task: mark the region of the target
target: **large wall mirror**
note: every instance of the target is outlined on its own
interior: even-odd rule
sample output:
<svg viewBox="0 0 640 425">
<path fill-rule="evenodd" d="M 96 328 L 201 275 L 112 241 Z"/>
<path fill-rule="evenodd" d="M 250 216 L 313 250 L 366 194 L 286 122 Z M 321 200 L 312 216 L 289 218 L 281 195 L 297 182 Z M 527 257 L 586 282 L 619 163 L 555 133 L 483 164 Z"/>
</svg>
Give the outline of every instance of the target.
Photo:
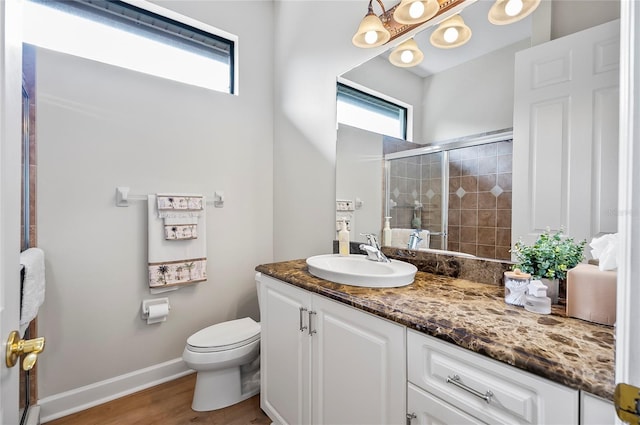
<svg viewBox="0 0 640 425">
<path fill-rule="evenodd" d="M 512 184 L 512 171 L 522 166 L 528 173 L 541 172 L 527 155 L 514 148 L 519 132 L 514 126 L 514 106 L 516 102 L 515 55 L 532 47 L 531 29 L 535 26 L 533 16 L 508 26 L 494 26 L 487 21 L 487 13 L 493 2 L 481 0 L 466 7 L 460 14 L 474 34 L 468 43 L 455 49 L 438 49 L 430 45 L 429 37 L 434 28 L 428 28 L 416 35 L 415 39 L 424 54 L 423 64 L 409 68 L 398 68 L 388 61 L 388 51 L 339 76 L 338 81 L 397 99 L 412 106 L 412 119 L 406 140 L 399 140 L 342 124 L 338 126 L 336 200 L 354 200 L 351 225 L 351 240 L 362 241 L 360 233 L 381 233 L 385 215 L 390 217 L 391 228 L 395 228 L 393 246 L 401 247 L 411 231 L 429 229 L 430 237 L 424 237 L 418 249 L 429 249 L 509 261 L 511 245 L 521 236 L 513 230 L 513 201 L 522 198 L 522 192 L 535 189 Z M 618 2 L 580 2 L 583 28 L 566 28 L 566 34 L 597 26 L 618 18 Z M 565 17 L 570 18 L 571 2 L 553 0 L 563 6 L 549 11 L 556 26 Z M 593 228 L 573 235 L 580 238 L 594 236 L 602 230 Z M 558 202 L 556 216 L 563 218 L 567 208 Z M 538 165 L 546 160 L 536 151 Z M 557 173 L 559 179 L 568 174 L 567 169 Z M 600 171 L 592 173 L 592 179 L 599 179 Z M 561 155 L 574 155 L 565 149 Z M 556 223 L 550 221 L 547 226 L 554 227 Z M 562 160 L 560 165 L 572 162 Z"/>
</svg>

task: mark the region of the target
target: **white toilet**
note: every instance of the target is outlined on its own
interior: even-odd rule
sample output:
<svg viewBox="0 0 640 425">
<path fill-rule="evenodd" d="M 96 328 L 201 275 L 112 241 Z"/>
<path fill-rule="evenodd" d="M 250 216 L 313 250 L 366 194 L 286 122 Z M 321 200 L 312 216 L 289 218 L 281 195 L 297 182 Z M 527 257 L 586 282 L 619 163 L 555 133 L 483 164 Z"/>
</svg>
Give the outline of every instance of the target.
<svg viewBox="0 0 640 425">
<path fill-rule="evenodd" d="M 258 394 L 260 389 L 259 373 L 260 335 L 260 324 L 249 317 L 233 320 L 210 326 L 195 333 L 188 338 L 182 357 L 187 366 L 197 371 L 196 384 L 191 408 L 196 411 L 208 411 L 223 408 L 237 403 Z"/>
</svg>

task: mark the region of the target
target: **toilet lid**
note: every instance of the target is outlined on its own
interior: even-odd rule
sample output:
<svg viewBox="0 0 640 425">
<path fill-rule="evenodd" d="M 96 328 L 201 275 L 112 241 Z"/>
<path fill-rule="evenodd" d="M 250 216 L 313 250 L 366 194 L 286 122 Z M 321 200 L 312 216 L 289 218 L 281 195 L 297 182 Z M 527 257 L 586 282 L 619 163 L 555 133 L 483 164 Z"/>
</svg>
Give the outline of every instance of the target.
<svg viewBox="0 0 640 425">
<path fill-rule="evenodd" d="M 203 352 L 219 351 L 228 350 L 246 345 L 260 338 L 260 324 L 248 317 L 229 321 L 210 326 L 199 331 L 194 334 L 187 339 L 188 346 L 194 351 Z"/>
</svg>

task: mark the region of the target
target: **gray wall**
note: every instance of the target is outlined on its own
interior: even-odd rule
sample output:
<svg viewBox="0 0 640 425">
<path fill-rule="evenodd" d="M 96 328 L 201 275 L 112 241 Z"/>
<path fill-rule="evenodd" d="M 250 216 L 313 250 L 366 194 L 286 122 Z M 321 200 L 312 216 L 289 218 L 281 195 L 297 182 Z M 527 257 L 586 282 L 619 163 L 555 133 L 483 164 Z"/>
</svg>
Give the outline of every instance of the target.
<svg viewBox="0 0 640 425">
<path fill-rule="evenodd" d="M 41 398 L 181 357 L 187 336 L 208 325 L 248 315 L 259 319 L 253 267 L 273 259 L 273 99 L 272 4 L 268 2 L 210 2 L 192 1 L 173 5 L 181 12 L 240 36 L 240 96 L 234 96 L 197 88 L 49 51 L 38 51 L 38 239 L 47 256 L 47 299 L 40 313 L 40 332 L 47 337 L 46 355 L 39 357 L 39 385 Z M 207 207 L 208 281 L 167 293 L 172 307 L 167 322 L 151 326 L 139 318 L 141 299 L 150 298 L 147 283 L 146 202 L 133 200 L 128 208 L 115 207 L 115 186 L 130 186 L 132 194 L 179 191 L 209 194 L 223 189 L 227 198 L 223 209 Z"/>
</svg>

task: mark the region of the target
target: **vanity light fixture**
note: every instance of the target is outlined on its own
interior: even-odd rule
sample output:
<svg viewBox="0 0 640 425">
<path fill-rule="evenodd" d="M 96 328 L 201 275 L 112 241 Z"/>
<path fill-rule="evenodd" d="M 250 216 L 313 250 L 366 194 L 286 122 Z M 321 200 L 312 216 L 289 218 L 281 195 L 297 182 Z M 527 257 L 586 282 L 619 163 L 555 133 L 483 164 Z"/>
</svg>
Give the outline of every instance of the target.
<svg viewBox="0 0 640 425">
<path fill-rule="evenodd" d="M 499 25 L 504 25 L 516 22 L 524 18 L 533 12 L 538 6 L 541 0 L 496 0 L 488 14 L 488 19 L 492 24 Z"/>
<path fill-rule="evenodd" d="M 436 15 L 440 8 L 438 0 L 401 0 L 400 4 L 397 6 L 393 12 L 393 17 L 396 22 L 403 24 L 416 24 L 424 22 Z"/>
<path fill-rule="evenodd" d="M 439 48 L 453 48 L 458 47 L 468 42 L 472 34 L 471 30 L 464 22 L 463 18 L 459 15 L 455 15 L 450 18 L 442 22 L 436 30 L 431 34 L 430 39 L 431 44 Z"/>
<path fill-rule="evenodd" d="M 394 65 L 400 67 L 412 67 L 422 62 L 424 55 L 413 38 L 411 38 L 397 46 L 389 55 L 389 61 Z"/>
<path fill-rule="evenodd" d="M 352 41 L 355 46 L 363 48 L 371 48 L 380 46 L 388 42 L 391 36 L 389 32 L 385 27 L 382 21 L 373 11 L 372 2 L 374 0 L 369 0 L 368 12 L 361 22 L 355 35 L 353 36 Z M 386 13 L 381 0 L 377 0 L 383 11 L 383 17 Z"/>
</svg>

